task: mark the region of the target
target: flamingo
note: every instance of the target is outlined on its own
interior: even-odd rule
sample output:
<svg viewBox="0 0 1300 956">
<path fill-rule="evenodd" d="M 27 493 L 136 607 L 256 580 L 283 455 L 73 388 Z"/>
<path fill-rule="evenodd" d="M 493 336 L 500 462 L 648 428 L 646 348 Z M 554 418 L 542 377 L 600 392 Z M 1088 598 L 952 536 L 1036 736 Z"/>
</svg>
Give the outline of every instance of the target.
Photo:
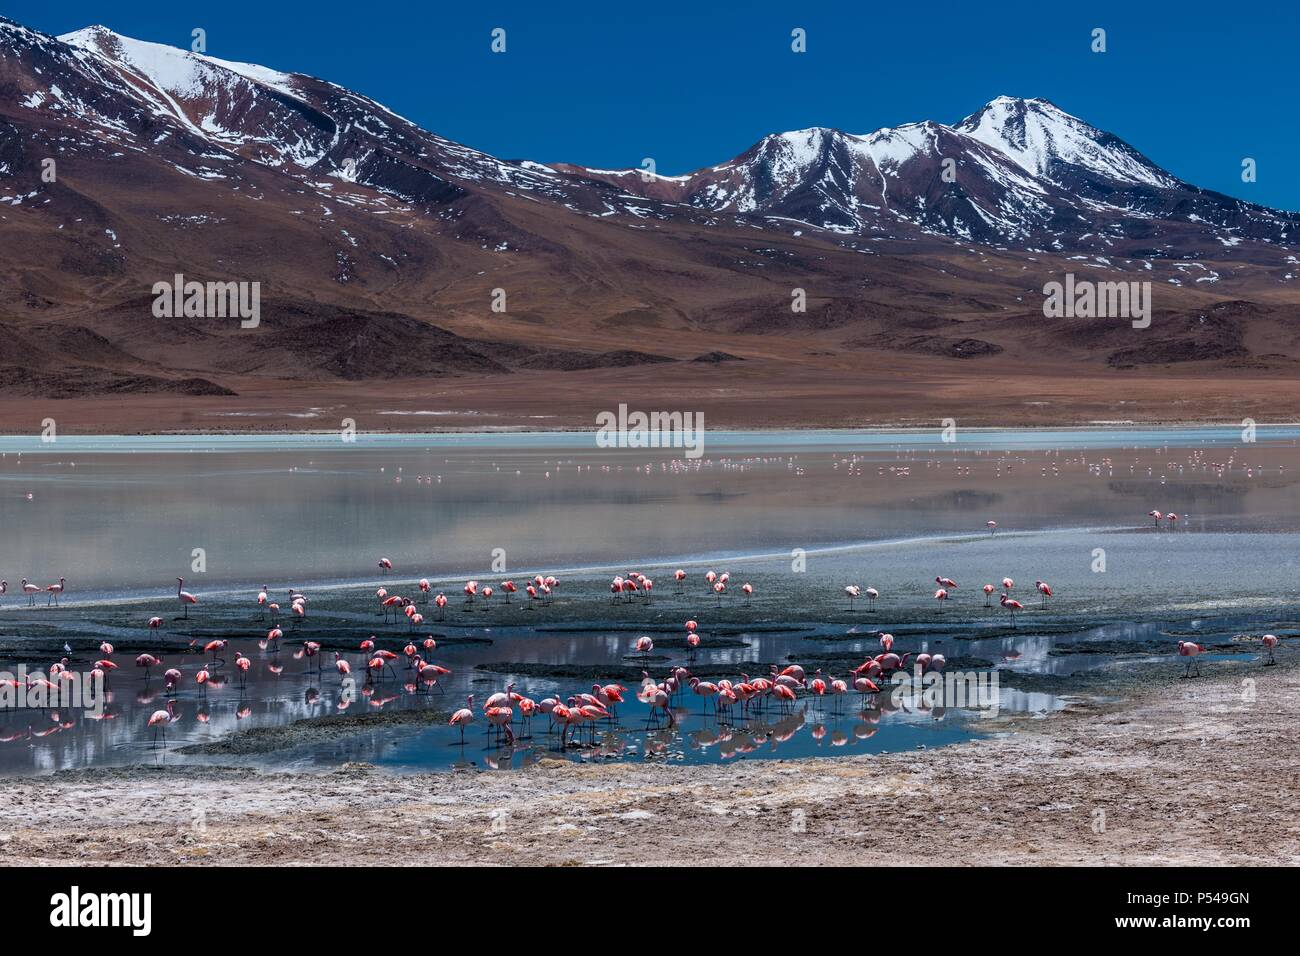
<svg viewBox="0 0 1300 956">
<path fill-rule="evenodd" d="M 175 719 L 174 707 L 176 702 L 169 699 L 165 709 L 154 711 L 147 720 L 147 727 L 154 727 L 154 744 L 157 745 L 159 732 L 163 734 L 165 741 L 165 726 Z"/>
<path fill-rule="evenodd" d="M 1164 516 L 1159 510 L 1152 510 L 1148 512 L 1148 516 L 1153 517 L 1154 521 L 1154 525 L 1158 530 L 1160 522 Z"/>
<path fill-rule="evenodd" d="M 1008 592 L 1014 588 L 1014 580 L 1008 577 L 1004 577 L 1001 582 L 1003 590 Z"/>
<path fill-rule="evenodd" d="M 163 618 L 154 616 L 150 618 L 147 623 L 148 628 L 152 631 L 160 629 L 163 623 Z"/>
<path fill-rule="evenodd" d="M 864 702 L 866 697 L 871 694 L 875 694 L 879 692 L 879 686 L 867 676 L 857 676 L 853 683 L 853 689 L 862 694 Z"/>
<path fill-rule="evenodd" d="M 935 579 L 936 584 L 945 589 L 954 590 L 958 588 L 956 582 L 949 578 L 938 576 Z"/>
<path fill-rule="evenodd" d="M 682 593 L 684 586 L 684 582 L 687 576 L 685 570 L 681 569 L 677 569 L 674 573 L 675 587 L 675 593 Z"/>
<path fill-rule="evenodd" d="M 990 520 L 986 522 L 986 526 L 989 530 L 990 534 L 994 534 L 996 532 L 997 524 L 996 520 Z"/>
<path fill-rule="evenodd" d="M 879 591 L 873 587 L 868 587 L 865 592 L 869 603 L 868 611 L 874 611 L 874 608 L 876 600 L 879 596 Z"/>
<path fill-rule="evenodd" d="M 1023 610 L 1023 605 L 1018 601 L 1010 599 L 1008 594 L 1004 592 L 1001 596 L 1000 601 L 1001 606 L 1009 611 L 1011 616 L 1012 626 L 1015 627 L 1015 615 L 1016 611 Z"/>
<path fill-rule="evenodd" d="M 1269 658 L 1266 665 L 1272 665 L 1276 663 L 1274 655 L 1274 648 L 1279 644 L 1279 639 L 1276 635 L 1270 634 L 1265 634 L 1262 638 L 1262 642 L 1264 646 L 1268 651 Z"/>
<path fill-rule="evenodd" d="M 189 592 L 182 590 L 183 582 L 183 578 L 178 577 L 177 596 L 184 610 L 184 616 L 188 620 L 188 607 L 191 605 L 197 605 L 198 599 L 196 596 Z"/>
<path fill-rule="evenodd" d="M 879 640 L 880 645 L 884 650 L 887 653 L 891 651 L 895 640 L 892 634 L 886 633 L 881 633 Z"/>
<path fill-rule="evenodd" d="M 442 620 L 445 608 L 448 602 L 445 594 L 439 593 L 435 599 L 435 604 L 438 609 L 439 615 L 439 620 Z"/>
<path fill-rule="evenodd" d="M 146 680 L 150 675 L 151 668 L 162 663 L 162 659 L 148 653 L 143 653 L 136 658 L 136 666 L 144 668 Z"/>
<path fill-rule="evenodd" d="M 948 599 L 948 591 L 941 587 L 935 591 L 934 595 L 935 601 L 943 602 Z M 942 603 L 940 603 L 940 608 L 942 607 Z"/>
<path fill-rule="evenodd" d="M 741 585 L 741 590 L 746 596 L 746 604 L 748 604 L 754 590 L 752 584 L 746 582 Z"/>
<path fill-rule="evenodd" d="M 648 636 L 640 636 L 635 643 L 635 650 L 643 655 L 647 655 L 655 648 L 652 639 Z"/>
<path fill-rule="evenodd" d="M 1045 581 L 1037 580 L 1035 584 L 1036 589 L 1040 592 L 1041 598 L 1041 602 L 1045 603 L 1046 599 L 1052 596 L 1052 591 L 1050 587 Z"/>
<path fill-rule="evenodd" d="M 256 598 L 259 609 L 259 620 L 264 619 L 266 606 L 269 602 L 269 598 L 267 586 L 263 586 L 258 593 Z"/>
<path fill-rule="evenodd" d="M 991 596 L 997 588 L 992 584 L 985 584 L 982 589 L 986 597 L 985 607 L 991 607 Z"/>
<path fill-rule="evenodd" d="M 30 584 L 26 578 L 21 579 L 21 590 L 29 596 L 29 606 L 34 606 L 34 599 L 36 594 L 40 592 L 41 588 L 36 585 Z"/>
<path fill-rule="evenodd" d="M 340 681 L 351 673 L 351 666 L 347 660 L 343 659 L 339 652 L 334 652 L 335 662 L 335 666 L 340 676 Z"/>
<path fill-rule="evenodd" d="M 174 668 L 169 668 L 164 674 L 165 688 L 166 692 L 170 693 L 174 692 L 179 685 L 183 676 L 181 670 Z"/>
<path fill-rule="evenodd" d="M 385 557 L 381 557 L 378 561 L 378 567 L 381 569 L 381 573 L 386 574 L 392 570 L 393 566 L 391 560 Z"/>
<path fill-rule="evenodd" d="M 47 599 L 47 607 L 52 602 L 57 607 L 59 595 L 65 590 L 65 579 L 61 577 L 58 584 L 54 584 L 47 586 L 46 591 L 50 593 Z"/>
<path fill-rule="evenodd" d="M 513 717 L 513 709 L 509 706 L 497 706 L 485 709 L 485 715 L 490 725 L 505 733 L 508 744 L 514 744 L 514 736 L 511 724 Z"/>
<path fill-rule="evenodd" d="M 848 585 L 843 589 L 849 600 L 850 606 L 850 610 L 853 610 L 854 602 L 860 595 L 860 588 L 856 585 Z"/>
<path fill-rule="evenodd" d="M 506 684 L 504 691 L 494 693 L 488 697 L 483 706 L 485 711 L 490 708 L 496 707 L 507 706 L 513 701 L 511 695 L 516 684 L 512 681 Z"/>
<path fill-rule="evenodd" d="M 505 595 L 505 603 L 510 603 L 510 596 L 518 591 L 518 587 L 512 580 L 508 580 L 501 583 L 501 588 Z"/>
<path fill-rule="evenodd" d="M 848 693 L 849 689 L 848 684 L 843 680 L 831 676 L 829 683 L 829 691 L 836 699 L 837 709 L 839 705 L 839 698 Z"/>
<path fill-rule="evenodd" d="M 465 700 L 465 706 L 451 715 L 451 719 L 446 723 L 452 727 L 460 727 L 460 745 L 464 748 L 465 740 L 465 724 L 474 722 L 474 695 L 469 695 Z"/>
<path fill-rule="evenodd" d="M 1190 672 L 1194 662 L 1196 667 L 1196 676 L 1200 677 L 1200 664 L 1198 658 L 1200 654 L 1204 653 L 1204 647 L 1192 642 L 1179 641 L 1177 646 L 1179 655 L 1188 658 L 1187 666 L 1184 674 L 1184 678 L 1191 676 Z"/>
<path fill-rule="evenodd" d="M 417 585 L 424 598 L 424 602 L 427 604 L 431 590 L 431 585 L 427 578 L 421 578 Z"/>
</svg>

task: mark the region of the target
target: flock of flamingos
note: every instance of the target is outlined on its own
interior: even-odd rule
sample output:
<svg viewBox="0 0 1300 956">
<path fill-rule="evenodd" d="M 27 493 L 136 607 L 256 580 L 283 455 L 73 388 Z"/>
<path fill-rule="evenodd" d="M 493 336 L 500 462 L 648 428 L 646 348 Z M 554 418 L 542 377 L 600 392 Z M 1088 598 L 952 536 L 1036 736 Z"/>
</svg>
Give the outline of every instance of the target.
<svg viewBox="0 0 1300 956">
<path fill-rule="evenodd" d="M 880 634 L 881 653 L 868 657 L 844 679 L 822 675 L 820 668 L 810 677 L 801 665 L 772 666 L 770 675 L 712 682 L 698 679 L 685 666 L 673 666 L 663 680 L 655 681 L 645 670 L 635 697 L 650 708 L 650 723 L 663 716 L 672 727 L 674 701 L 687 691 L 702 699 L 706 713 L 710 703 L 719 719 L 740 713 L 741 720 L 770 707 L 787 711 L 802 694 L 837 701 L 850 693 L 860 693 L 864 706 L 893 672 L 913 666 L 922 673 L 942 671 L 946 664 L 943 654 L 894 653 L 892 634 Z M 593 684 L 590 691 L 535 700 L 516 692 L 514 682 L 483 700 L 481 712 L 491 732 L 513 744 L 515 712 L 526 726 L 539 714 L 547 717 L 550 731 L 560 730 L 560 747 L 567 747 L 585 731 L 593 737 L 597 723 L 613 719 L 618 705 L 626 701 L 629 689 L 617 683 Z M 451 671 L 426 659 L 437 648 L 435 638 L 410 639 L 400 653 L 377 647 L 374 636 L 358 644 L 367 682 L 397 675 L 392 664 L 404 658 L 412 690 L 429 692 Z M 397 624 L 404 615 L 412 632 L 426 621 L 419 602 L 378 587 L 374 596 L 384 620 Z M 259 648 L 277 653 L 286 636 L 279 623 L 284 610 L 265 587 L 255 595 L 259 620 L 270 618 L 270 626 Z M 172 697 L 185 681 L 181 670 L 172 666 L 162 673 L 168 705 L 148 715 L 146 727 L 154 730 L 154 740 L 177 718 Z M 642 573 L 615 576 L 610 584 L 611 601 L 650 600 L 655 582 Z M 462 588 L 466 605 L 489 601 L 498 592 L 506 603 L 521 590 L 512 579 L 500 583 L 499 590 L 470 579 Z M 557 577 L 538 575 L 522 587 L 529 608 L 549 605 L 560 583 Z M 193 679 L 204 691 L 230 642 L 220 638 L 200 646 L 213 660 L 200 665 Z M 39 594 L 46 594 L 46 604 L 57 606 L 67 584 L 62 577 L 57 584 L 41 587 L 22 579 L 21 590 L 33 607 Z M 1187 661 L 1183 677 L 1199 675 L 1203 645 L 1179 640 L 1176 651 Z M 111 643 L 104 641 L 89 676 L 104 679 L 118 668 Z M 1012 626 L 1025 605 L 1009 596 L 1016 583 L 1007 576 L 1001 580 L 999 604 L 1008 613 Z M 876 588 L 849 584 L 842 588 L 851 609 L 864 597 L 873 611 L 880 594 Z M 308 597 L 291 588 L 285 598 L 294 626 L 307 617 Z M 321 644 L 308 640 L 294 654 L 310 670 L 321 671 Z M 477 720 L 473 694 L 447 723 L 460 729 L 463 744 L 465 727 Z M 708 589 L 719 601 L 729 590 L 731 575 L 710 570 L 703 577 Z M 934 598 L 941 608 L 959 585 L 943 575 L 935 577 Z M 178 577 L 176 595 L 186 621 L 200 598 L 184 589 L 184 579 Z M 134 659 L 147 678 L 164 663 L 162 657 L 143 652 Z M 688 619 L 684 625 L 691 661 L 701 643 L 697 621 Z M 353 664 L 337 651 L 333 663 L 341 681 L 352 679 Z M 251 659 L 236 649 L 233 663 L 242 684 L 252 664 Z M 632 648 L 646 660 L 655 647 L 651 636 L 640 636 Z M 1269 633 L 1260 639 L 1272 665 L 1279 638 Z M 52 682 L 69 672 L 66 658 L 48 668 Z M 1158 529 L 1162 520 L 1174 527 L 1178 514 L 1149 511 Z M 1048 583 L 1038 579 L 1034 585 L 1042 604 L 1054 594 Z M 426 608 L 434 589 L 426 578 L 416 584 Z M 685 592 L 687 571 L 678 568 L 673 574 L 677 595 Z M 449 599 L 441 591 L 431 600 L 442 620 Z M 999 588 L 991 583 L 982 585 L 986 608 Z M 383 575 L 393 571 L 392 560 L 382 557 L 377 564 Z M 748 602 L 755 590 L 747 581 L 738 588 Z M 155 616 L 148 619 L 149 630 L 162 629 L 163 618 Z M 7 593 L 8 583 L 0 580 L 0 595 Z M 996 533 L 997 523 L 988 521 L 989 533 Z M 189 649 L 200 650 L 197 639 Z"/>
</svg>

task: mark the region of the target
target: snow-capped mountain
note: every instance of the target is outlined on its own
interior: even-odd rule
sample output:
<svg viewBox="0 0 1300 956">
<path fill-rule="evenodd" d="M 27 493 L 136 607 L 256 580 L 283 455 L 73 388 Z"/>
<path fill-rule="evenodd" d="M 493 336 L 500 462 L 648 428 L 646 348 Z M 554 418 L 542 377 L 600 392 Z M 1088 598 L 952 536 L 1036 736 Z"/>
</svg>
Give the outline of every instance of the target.
<svg viewBox="0 0 1300 956">
<path fill-rule="evenodd" d="M 1145 255 L 1182 255 L 1185 241 L 1198 234 L 1207 246 L 1250 239 L 1288 242 L 1300 219 L 1197 189 L 1164 172 L 1129 145 L 1042 100 L 1001 96 L 954 125 L 925 121 L 859 135 L 819 128 L 772 134 L 732 160 L 679 177 L 651 176 L 636 170 L 602 171 L 571 164 L 504 161 L 432 134 L 368 98 L 319 79 L 131 39 L 97 25 L 52 39 L 6 22 L 0 29 L 8 52 L 32 68 L 25 78 L 14 83 L 18 107 L 79 123 L 103 144 L 154 151 L 167 139 L 179 139 L 190 154 L 176 168 L 208 180 L 239 174 L 227 166 L 233 156 L 301 176 L 350 181 L 403 201 L 438 203 L 453 200 L 475 185 L 517 189 L 587 215 L 710 221 L 706 213 L 749 218 L 769 228 L 801 228 L 873 238 L 935 235 L 1002 246 L 1123 253 L 1124 242 L 1139 238 Z"/>
<path fill-rule="evenodd" d="M 1044 100 L 1001 96 L 951 127 L 930 120 L 858 135 L 818 128 L 769 135 L 735 160 L 668 181 L 651 181 L 643 196 L 670 197 L 699 208 L 792 220 L 812 228 L 871 237 L 913 235 L 915 230 L 998 246 L 1166 257 L 1187 254 L 1189 240 L 1210 248 L 1250 239 L 1286 244 L 1299 234 L 1300 218 L 1195 188 L 1168 174 L 1119 138 L 1091 126 Z M 635 192 L 641 180 L 630 172 L 585 173 Z M 585 175 L 580 167 L 565 166 L 566 173 Z"/>
<path fill-rule="evenodd" d="M 433 134 L 366 96 L 321 79 L 132 39 L 97 25 L 54 38 L 0 17 L 0 328 L 0 340 L 25 342 L 25 368 L 7 378 L 0 361 L 0 388 L 46 389 L 69 382 L 50 343 L 68 341 L 92 357 L 82 379 L 121 388 L 206 388 L 264 375 L 382 376 L 392 369 L 374 348 L 442 370 L 585 369 L 667 360 L 651 344 L 675 333 L 846 335 L 840 345 L 969 359 L 1017 347 L 989 329 L 949 330 L 950 324 L 1033 311 L 1042 279 L 1067 267 L 1136 273 L 1186 298 L 1287 294 L 1300 273 L 1292 248 L 1300 217 L 1199 189 L 1168 174 L 1130 145 L 1040 99 L 998 98 L 955 124 L 926 121 L 858 134 L 823 128 L 773 133 L 732 159 L 676 177 L 497 157 Z M 179 272 L 199 278 L 256 278 L 267 291 L 265 328 L 291 333 L 274 339 L 231 335 L 202 323 L 155 325 L 140 316 L 152 282 Z M 484 303 L 501 288 L 512 293 L 509 313 L 483 324 Z M 791 315 L 788 296 L 794 287 L 816 290 L 808 313 Z M 1220 343 L 1185 351 L 1175 345 L 1141 354 L 1205 357 Z M 1229 310 L 1224 341 L 1237 342 L 1240 310 Z M 730 351 L 706 340 L 696 354 Z"/>
</svg>

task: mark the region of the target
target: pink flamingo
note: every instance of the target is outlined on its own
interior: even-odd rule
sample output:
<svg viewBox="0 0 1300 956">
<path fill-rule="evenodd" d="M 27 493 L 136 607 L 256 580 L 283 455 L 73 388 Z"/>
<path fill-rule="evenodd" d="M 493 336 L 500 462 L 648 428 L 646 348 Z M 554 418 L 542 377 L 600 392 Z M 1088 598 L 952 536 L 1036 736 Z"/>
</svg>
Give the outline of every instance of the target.
<svg viewBox="0 0 1300 956">
<path fill-rule="evenodd" d="M 175 719 L 174 709 L 175 701 L 169 699 L 165 709 L 154 711 L 147 720 L 147 727 L 154 727 L 154 745 L 157 746 L 160 731 L 165 741 L 165 726 Z"/>
<path fill-rule="evenodd" d="M 378 562 L 378 566 L 381 570 L 381 573 L 385 574 L 391 571 L 393 567 L 391 560 L 385 557 L 381 557 Z"/>
<path fill-rule="evenodd" d="M 198 599 L 196 596 L 189 592 L 182 590 L 183 583 L 183 578 L 178 577 L 177 596 L 184 610 L 184 616 L 188 620 L 188 607 L 191 605 L 197 605 Z"/>
<path fill-rule="evenodd" d="M 945 589 L 954 590 L 958 588 L 956 582 L 949 578 L 938 576 L 935 579 L 936 584 Z"/>
<path fill-rule="evenodd" d="M 146 679 L 150 678 L 151 668 L 162 664 L 162 659 L 148 653 L 142 653 L 136 659 L 136 666 L 144 668 Z"/>
<path fill-rule="evenodd" d="M 1274 648 L 1279 644 L 1279 639 L 1276 635 L 1270 634 L 1265 634 L 1262 638 L 1262 643 L 1268 652 L 1269 658 L 1266 665 L 1272 665 L 1276 663 L 1274 655 Z"/>
<path fill-rule="evenodd" d="M 996 533 L 997 522 L 993 520 L 986 521 L 986 526 L 989 530 L 990 534 Z"/>
<path fill-rule="evenodd" d="M 635 643 L 635 650 L 643 655 L 647 655 L 655 648 L 652 639 L 648 636 L 640 636 Z"/>
<path fill-rule="evenodd" d="M 853 688 L 863 696 L 863 701 L 869 695 L 879 693 L 879 686 L 867 676 L 857 676 L 853 683 Z"/>
<path fill-rule="evenodd" d="M 940 604 L 940 608 L 942 607 L 942 603 L 948 599 L 948 591 L 941 587 L 934 592 L 934 597 Z"/>
<path fill-rule="evenodd" d="M 868 599 L 869 606 L 868 611 L 874 611 L 876 601 L 879 596 L 879 591 L 873 587 L 868 587 L 865 592 Z"/>
<path fill-rule="evenodd" d="M 156 631 L 161 628 L 164 619 L 155 616 L 150 618 L 147 623 L 148 628 L 152 631 Z"/>
<path fill-rule="evenodd" d="M 1046 599 L 1052 596 L 1052 591 L 1050 587 L 1047 583 L 1040 580 L 1036 580 L 1035 585 L 1036 589 L 1040 592 L 1041 598 L 1041 602 L 1045 603 Z"/>
<path fill-rule="evenodd" d="M 859 597 L 861 592 L 859 587 L 856 585 L 848 585 L 843 589 L 849 600 L 850 610 L 853 610 L 855 600 Z"/>
<path fill-rule="evenodd" d="M 34 606 L 34 599 L 36 594 L 41 590 L 39 586 L 30 583 L 24 577 L 21 581 L 21 590 L 29 596 L 29 606 Z"/>
<path fill-rule="evenodd" d="M 1194 662 L 1196 667 L 1196 672 L 1195 676 L 1200 677 L 1200 664 L 1198 658 L 1200 654 L 1204 653 L 1204 647 L 1192 642 L 1178 641 L 1178 655 L 1188 658 L 1187 666 L 1184 674 L 1184 678 L 1191 676 L 1190 672 Z"/>
<path fill-rule="evenodd" d="M 505 595 L 505 603 L 510 603 L 510 596 L 518 591 L 518 587 L 511 579 L 501 583 L 501 588 Z"/>
<path fill-rule="evenodd" d="M 474 696 L 472 694 L 467 697 L 467 706 L 456 711 L 452 714 L 448 722 L 450 726 L 458 726 L 461 731 L 461 744 L 464 745 L 464 732 L 465 726 L 473 722 L 475 717 L 472 709 Z"/>
<path fill-rule="evenodd" d="M 46 591 L 50 593 L 47 599 L 47 607 L 52 601 L 55 606 L 58 606 L 59 600 L 59 596 L 65 589 L 65 579 L 61 577 L 58 583 L 47 586 Z"/>
<path fill-rule="evenodd" d="M 1018 601 L 1010 599 L 1007 593 L 1001 594 L 1000 603 L 1002 607 L 1010 612 L 1012 624 L 1013 628 L 1015 625 L 1015 613 L 1023 609 L 1023 605 Z"/>
<path fill-rule="evenodd" d="M 496 706 L 485 709 L 485 715 L 490 725 L 496 727 L 499 732 L 504 732 L 507 744 L 514 744 L 514 736 L 512 728 L 513 710 L 511 706 Z"/>
<path fill-rule="evenodd" d="M 741 590 L 746 596 L 746 604 L 748 604 L 754 591 L 753 586 L 747 582 L 742 584 Z"/>
<path fill-rule="evenodd" d="M 1153 517 L 1154 521 L 1154 525 L 1158 530 L 1160 522 L 1164 516 L 1159 510 L 1152 510 L 1148 512 L 1148 516 Z"/>
</svg>

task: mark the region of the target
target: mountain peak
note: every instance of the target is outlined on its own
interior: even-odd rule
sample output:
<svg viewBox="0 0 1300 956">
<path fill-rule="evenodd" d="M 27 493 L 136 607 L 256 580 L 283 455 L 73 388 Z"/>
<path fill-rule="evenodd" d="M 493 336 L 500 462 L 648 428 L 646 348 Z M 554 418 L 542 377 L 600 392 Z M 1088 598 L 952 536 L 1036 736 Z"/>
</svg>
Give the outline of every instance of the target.
<svg viewBox="0 0 1300 956">
<path fill-rule="evenodd" d="M 956 125 L 955 129 L 1003 153 L 1028 172 L 1058 183 L 1065 167 L 1074 167 L 1119 182 L 1170 189 L 1177 182 L 1122 140 L 1098 129 L 1042 98 L 1027 99 L 1003 95 L 997 97 Z"/>
</svg>

